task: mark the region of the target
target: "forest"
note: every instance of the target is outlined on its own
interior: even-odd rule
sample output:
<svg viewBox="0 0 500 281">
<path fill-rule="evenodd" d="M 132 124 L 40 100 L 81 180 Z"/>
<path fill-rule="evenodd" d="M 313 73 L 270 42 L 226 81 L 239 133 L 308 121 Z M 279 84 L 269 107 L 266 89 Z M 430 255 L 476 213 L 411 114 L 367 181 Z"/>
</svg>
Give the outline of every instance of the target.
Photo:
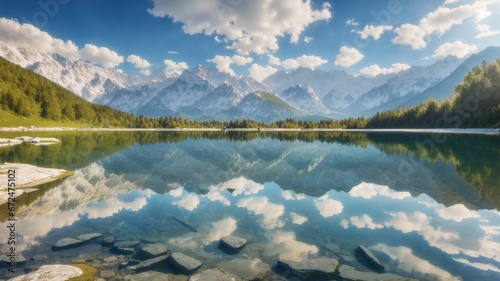
<svg viewBox="0 0 500 281">
<path fill-rule="evenodd" d="M 122 112 L 106 106 L 89 103 L 60 86 L 39 75 L 0 58 L 0 109 L 6 110 L 27 118 L 38 118 L 62 122 L 77 121 L 98 127 L 151 128 L 309 128 L 336 129 L 391 128 L 500 128 L 500 58 L 490 64 L 483 62 L 482 66 L 476 66 L 464 76 L 463 81 L 457 85 L 452 99 L 445 99 L 440 103 L 432 98 L 419 105 L 379 113 L 369 118 L 362 117 L 337 120 L 331 119 L 314 122 L 298 120 L 290 118 L 269 123 L 258 122 L 253 120 L 233 120 L 228 122 L 212 121 L 195 121 L 173 116 L 156 118 Z"/>
</svg>

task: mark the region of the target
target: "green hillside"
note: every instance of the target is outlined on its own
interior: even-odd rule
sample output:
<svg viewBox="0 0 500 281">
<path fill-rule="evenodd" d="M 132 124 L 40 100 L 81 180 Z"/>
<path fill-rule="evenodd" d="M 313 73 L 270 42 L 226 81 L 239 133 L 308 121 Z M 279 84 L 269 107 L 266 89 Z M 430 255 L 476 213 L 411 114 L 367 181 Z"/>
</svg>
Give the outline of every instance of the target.
<svg viewBox="0 0 500 281">
<path fill-rule="evenodd" d="M 118 111 L 109 107 L 90 103 L 77 96 L 60 86 L 41 76 L 12 63 L 0 57 L 0 126 L 68 126 L 92 125 L 95 126 L 123 126 L 128 127 L 133 125 L 135 117 L 130 114 Z"/>
</svg>

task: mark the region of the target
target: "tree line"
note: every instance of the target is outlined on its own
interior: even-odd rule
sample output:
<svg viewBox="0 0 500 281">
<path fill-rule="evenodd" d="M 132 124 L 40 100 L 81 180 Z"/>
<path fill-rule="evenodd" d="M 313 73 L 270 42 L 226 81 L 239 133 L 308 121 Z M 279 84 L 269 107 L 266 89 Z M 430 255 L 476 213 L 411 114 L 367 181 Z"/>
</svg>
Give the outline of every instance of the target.
<svg viewBox="0 0 500 281">
<path fill-rule="evenodd" d="M 232 120 L 227 122 L 215 121 L 196 121 L 174 116 L 155 118 L 122 112 L 109 107 L 90 103 L 43 77 L 0 58 L 0 108 L 28 118 L 32 117 L 64 122 L 69 121 L 77 121 L 100 127 L 109 126 L 132 128 L 294 128 L 351 129 L 374 128 L 458 128 L 481 127 L 496 128 L 500 127 L 500 58 L 489 64 L 484 62 L 482 66 L 476 66 L 464 76 L 463 82 L 457 85 L 452 99 L 446 99 L 440 103 L 432 98 L 423 104 L 379 113 L 369 118 L 362 117 L 339 120 L 329 119 L 315 122 L 309 121 L 297 120 L 290 118 L 269 123 L 260 122 L 253 120 Z"/>
</svg>

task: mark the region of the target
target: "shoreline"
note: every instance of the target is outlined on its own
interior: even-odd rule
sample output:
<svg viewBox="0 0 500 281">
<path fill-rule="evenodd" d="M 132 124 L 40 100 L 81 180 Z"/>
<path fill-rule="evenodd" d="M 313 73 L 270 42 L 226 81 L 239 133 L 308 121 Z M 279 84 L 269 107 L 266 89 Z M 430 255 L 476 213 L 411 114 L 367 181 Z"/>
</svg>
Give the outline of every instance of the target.
<svg viewBox="0 0 500 281">
<path fill-rule="evenodd" d="M 0 127 L 0 132 L 28 132 L 51 131 L 117 131 L 154 131 L 177 132 L 194 132 L 198 131 L 215 132 L 235 131 L 238 132 L 361 132 L 400 133 L 428 133 L 473 134 L 486 134 L 493 135 L 500 134 L 500 128 L 448 128 L 426 129 L 336 129 L 314 128 L 230 128 L 226 129 L 218 128 L 86 128 L 64 127 L 32 127 L 28 128 L 24 127 Z"/>
</svg>

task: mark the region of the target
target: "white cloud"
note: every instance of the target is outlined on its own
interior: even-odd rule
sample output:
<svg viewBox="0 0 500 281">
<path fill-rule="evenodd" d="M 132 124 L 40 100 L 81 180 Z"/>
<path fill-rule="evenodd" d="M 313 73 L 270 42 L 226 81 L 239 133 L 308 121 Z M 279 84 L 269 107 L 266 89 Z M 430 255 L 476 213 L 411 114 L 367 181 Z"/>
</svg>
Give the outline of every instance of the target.
<svg viewBox="0 0 500 281">
<path fill-rule="evenodd" d="M 404 24 L 399 27 L 395 29 L 396 37 L 392 39 L 392 43 L 402 45 L 408 45 L 415 49 L 423 49 L 426 45 L 424 38 L 426 35 L 425 31 L 418 26 L 410 24 Z"/>
<path fill-rule="evenodd" d="M 384 228 L 384 225 L 374 223 L 372 219 L 372 218 L 365 214 L 361 215 L 363 216 L 354 216 L 350 218 L 351 224 L 356 227 L 359 228 L 378 229 Z"/>
<path fill-rule="evenodd" d="M 446 5 L 458 2 L 460 0 L 445 0 L 445 3 L 442 5 Z"/>
<path fill-rule="evenodd" d="M 188 69 L 188 65 L 184 62 L 177 62 L 167 59 L 163 61 L 166 66 L 166 70 L 165 73 L 167 76 L 168 77 L 179 76 L 184 70 Z"/>
<path fill-rule="evenodd" d="M 426 43 L 425 38 L 432 34 L 442 35 L 456 25 L 462 24 L 466 19 L 473 18 L 478 26 L 482 20 L 490 16 L 492 13 L 487 7 L 499 1 L 497 0 L 479 0 L 469 4 L 462 5 L 452 8 L 444 7 L 442 6 L 427 14 L 424 18 L 419 21 L 419 25 L 404 24 L 394 30 L 398 35 L 391 41 L 395 44 L 408 45 L 415 49 L 421 49 L 426 47 Z M 477 28 L 480 32 L 477 36 L 481 35 L 481 28 L 486 28 L 483 26 Z M 452 3 L 456 1 L 447 1 L 445 4 Z M 483 36 L 488 34 L 486 32 Z"/>
<path fill-rule="evenodd" d="M 492 30 L 490 25 L 482 24 L 478 24 L 477 23 L 476 28 L 479 32 L 476 36 L 475 38 L 477 39 L 484 38 L 496 35 L 500 33 L 500 31 L 498 30 Z"/>
<path fill-rule="evenodd" d="M 366 39 L 371 36 L 374 40 L 378 40 L 385 31 L 388 31 L 393 30 L 393 27 L 388 25 L 382 25 L 376 26 L 372 25 L 368 25 L 361 31 L 356 32 L 360 35 L 361 39 Z"/>
<path fill-rule="evenodd" d="M 271 67 L 273 66 L 268 66 L 264 67 L 257 64 L 251 64 L 253 65 L 249 68 L 250 76 L 251 77 L 256 80 L 256 81 L 261 82 L 271 75 L 275 73 L 278 69 Z"/>
<path fill-rule="evenodd" d="M 257 215 L 263 215 L 262 227 L 270 229 L 283 226 L 283 222 L 279 219 L 284 213 L 285 207 L 282 205 L 269 202 L 268 198 L 264 197 L 247 197 L 237 202 L 237 206 L 245 208 L 249 211 Z"/>
<path fill-rule="evenodd" d="M 189 211 L 194 211 L 192 210 L 196 209 L 200 202 L 200 200 L 197 195 L 187 193 L 186 195 L 181 198 L 181 200 L 172 203 L 172 204 L 183 208 Z"/>
<path fill-rule="evenodd" d="M 354 18 L 350 18 L 344 23 L 348 26 L 358 26 L 359 24 Z"/>
<path fill-rule="evenodd" d="M 145 69 L 141 70 L 139 72 L 146 76 L 152 75 L 151 74 L 151 72 L 149 70 Z"/>
<path fill-rule="evenodd" d="M 272 65 L 281 65 L 281 63 L 280 59 L 276 57 L 271 54 L 268 54 L 268 63 Z"/>
<path fill-rule="evenodd" d="M 442 218 L 448 220 L 453 220 L 459 222 L 465 219 L 472 218 L 476 218 L 480 217 L 477 211 L 472 211 L 468 209 L 462 204 L 458 204 L 448 207 L 444 207 L 436 210 L 436 213 Z"/>
<path fill-rule="evenodd" d="M 208 61 L 216 64 L 216 68 L 221 72 L 225 72 L 231 75 L 231 76 L 235 76 L 234 72 L 231 68 L 231 64 L 235 64 L 239 66 L 241 66 L 252 62 L 254 60 L 253 59 L 249 57 L 245 57 L 237 55 L 235 55 L 231 56 L 233 57 L 216 55 L 215 57 L 209 60 Z"/>
<path fill-rule="evenodd" d="M 317 209 L 320 213 L 320 215 L 326 218 L 329 217 L 342 213 L 343 207 L 343 206 L 342 202 L 335 200 L 331 199 L 328 195 L 324 195 L 314 200 L 314 203 Z"/>
<path fill-rule="evenodd" d="M 237 195 L 243 194 L 248 195 L 255 194 L 264 189 L 264 185 L 257 183 L 242 176 L 241 177 L 232 179 L 219 185 L 215 186 L 215 188 L 220 189 L 231 189 L 233 190 L 231 194 L 234 196 L 239 196 Z"/>
<path fill-rule="evenodd" d="M 166 53 L 171 54 L 178 54 L 178 52 L 176 51 L 169 51 Z"/>
<path fill-rule="evenodd" d="M 313 37 L 306 36 L 304 39 L 304 42 L 307 43 L 311 43 L 313 41 Z"/>
<path fill-rule="evenodd" d="M 293 212 L 291 212 L 290 215 L 292 219 L 292 223 L 297 225 L 301 225 L 309 220 L 308 219 L 308 218 L 304 216 L 299 215 Z"/>
<path fill-rule="evenodd" d="M 435 52 L 433 56 L 434 57 L 446 57 L 450 55 L 457 56 L 455 57 L 461 58 L 467 55 L 472 52 L 476 51 L 479 48 L 475 45 L 469 45 L 464 43 L 460 41 L 457 41 L 453 43 L 446 43 L 438 47 Z"/>
<path fill-rule="evenodd" d="M 282 259 L 290 261 L 300 262 L 319 252 L 319 250 L 316 246 L 305 243 L 297 240 L 294 232 L 286 231 L 288 232 L 280 231 L 271 234 L 269 239 L 271 243 L 267 245 L 264 249 L 264 255 L 270 257 L 280 256 L 278 257 Z"/>
<path fill-rule="evenodd" d="M 391 67 L 387 68 L 382 68 L 375 64 L 361 69 L 360 72 L 364 74 L 368 75 L 372 77 L 375 77 L 381 74 L 386 74 L 397 73 L 401 71 L 409 69 L 412 66 L 405 64 L 400 63 L 396 63 L 391 65 Z"/>
<path fill-rule="evenodd" d="M 148 61 L 144 59 L 139 56 L 135 55 L 129 55 L 127 58 L 127 62 L 134 64 L 135 67 L 138 68 L 147 68 L 151 66 L 151 65 Z"/>
<path fill-rule="evenodd" d="M 213 222 L 212 221 L 208 236 L 203 239 L 206 245 L 207 244 L 219 240 L 223 237 L 231 235 L 237 228 L 237 222 L 234 218 L 230 217 L 229 217 Z"/>
<path fill-rule="evenodd" d="M 216 202 L 214 201 L 218 201 L 220 202 L 224 205 L 226 206 L 230 206 L 231 203 L 230 202 L 221 192 L 221 191 L 215 189 L 211 189 L 205 196 L 206 197 L 211 201 Z"/>
<path fill-rule="evenodd" d="M 22 24 L 14 20 L 4 18 L 0 18 L 0 40 L 14 47 L 27 47 L 42 52 L 58 54 L 72 61 L 79 59 L 78 47 L 70 40 L 64 41 L 60 39 L 54 38 L 46 32 L 42 31 L 38 28 L 30 24 Z"/>
<path fill-rule="evenodd" d="M 90 61 L 92 63 L 99 64 L 105 67 L 110 68 L 116 67 L 124 61 L 124 57 L 119 55 L 115 52 L 105 47 L 100 47 L 90 44 L 86 44 L 82 50 L 80 51 L 80 55 L 82 59 Z"/>
<path fill-rule="evenodd" d="M 340 48 L 339 53 L 336 57 L 335 60 L 335 64 L 338 65 L 345 67 L 348 67 L 353 65 L 360 61 L 364 56 L 357 49 L 344 46 Z"/>
<path fill-rule="evenodd" d="M 188 34 L 204 34 L 210 36 L 215 34 L 221 36 L 230 43 L 226 48 L 235 49 L 239 54 L 246 55 L 253 53 L 262 54 L 279 49 L 277 38 L 289 35 L 291 43 L 297 43 L 302 32 L 313 22 L 324 20 L 329 20 L 332 16 L 330 4 L 325 2 L 320 10 L 313 10 L 310 1 L 296 0 L 285 1 L 275 0 L 233 1 L 228 2 L 199 0 L 185 1 L 153 0 L 153 7 L 147 11 L 155 17 L 171 17 L 174 22 L 182 23 L 184 32 Z"/>
<path fill-rule="evenodd" d="M 172 197 L 177 198 L 181 196 L 183 192 L 184 189 L 181 187 L 174 189 L 170 191 L 169 192 L 169 193 Z"/>
<path fill-rule="evenodd" d="M 281 64 L 285 67 L 289 69 L 295 69 L 299 67 L 303 67 L 307 68 L 314 69 L 320 65 L 327 63 L 327 60 L 325 60 L 318 56 L 303 55 L 294 59 L 288 59 L 281 62 Z"/>
</svg>

